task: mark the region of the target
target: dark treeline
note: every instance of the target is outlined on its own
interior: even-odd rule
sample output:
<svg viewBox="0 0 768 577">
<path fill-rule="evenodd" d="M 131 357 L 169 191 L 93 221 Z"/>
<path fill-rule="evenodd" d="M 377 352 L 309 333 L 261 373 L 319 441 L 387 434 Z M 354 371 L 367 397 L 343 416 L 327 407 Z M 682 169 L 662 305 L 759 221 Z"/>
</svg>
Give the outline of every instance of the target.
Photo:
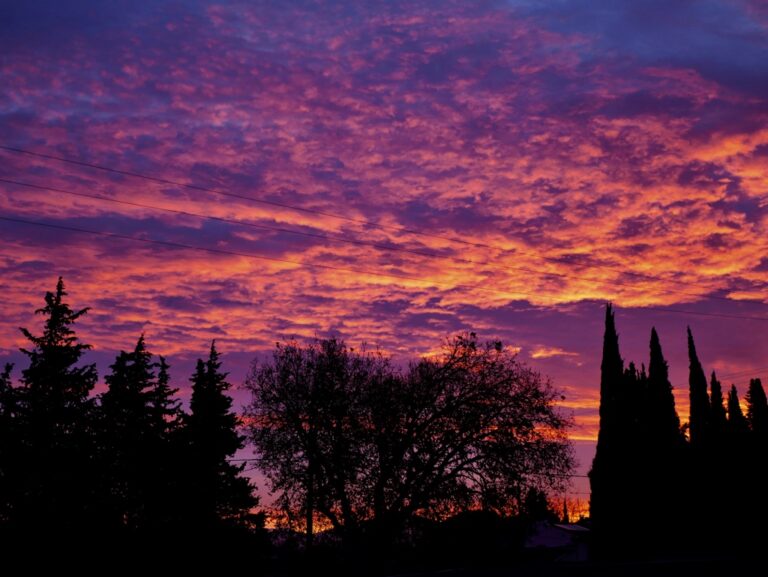
<svg viewBox="0 0 768 577">
<path fill-rule="evenodd" d="M 763 494 L 767 478 L 763 462 L 768 452 L 768 402 L 760 379 L 751 379 L 745 398 L 748 409 L 743 413 L 735 385 L 731 386 L 726 398 L 714 370 L 708 379 L 697 353 L 692 332 L 688 329 L 690 419 L 681 426 L 676 410 L 666 363 L 656 329 L 651 330 L 649 364 L 638 369 L 632 362 L 625 366 L 619 350 L 619 342 L 612 307 L 607 305 L 600 388 L 600 427 L 596 454 L 590 474 L 592 490 L 590 512 L 595 553 L 602 557 L 633 557 L 685 552 L 747 552 L 757 537 L 753 526 L 765 519 L 768 508 Z"/>
<path fill-rule="evenodd" d="M 131 544 L 187 540 L 190 545 L 204 536 L 209 545 L 219 540 L 248 543 L 262 524 L 262 517 L 251 512 L 257 503 L 251 485 L 240 473 L 242 468 L 227 460 L 244 444 L 227 391 L 229 387 L 213 343 L 206 360 L 199 360 L 192 379 L 190 412 L 183 411 L 169 380 L 169 367 L 164 358 L 153 356 L 142 334 L 132 350 L 120 352 L 105 378 L 107 389 L 103 394 L 93 395 L 98 376 L 94 364 L 83 364 L 83 356 L 91 346 L 79 341 L 74 326 L 89 310 L 74 310 L 68 306 L 63 282 L 60 278 L 54 292 L 46 293 L 44 307 L 35 311 L 43 317 L 42 334 L 22 329 L 29 343 L 22 351 L 29 361 L 14 386 L 10 364 L 0 374 L 0 541 L 7 554 L 15 544 L 55 544 L 65 548 L 76 543 L 126 548 Z"/>
<path fill-rule="evenodd" d="M 480 343 L 472 332 L 446 341 L 443 353 L 399 368 L 381 353 L 353 349 L 334 337 L 304 345 L 291 342 L 277 345 L 271 357 L 255 362 L 245 385 L 253 397 L 241 422 L 234 410 L 215 343 L 190 376 L 192 393 L 187 411 L 181 406 L 165 357 L 153 355 L 142 334 L 131 350 L 119 352 L 104 378 L 105 392 L 96 395 L 97 371 L 84 357 L 91 346 L 79 340 L 74 327 L 89 310 L 71 309 L 61 278 L 54 292 L 46 293 L 41 334 L 21 328 L 29 344 L 22 351 L 28 364 L 17 374 L 9 364 L 0 374 L 0 551 L 7 556 L 16 545 L 59 546 L 74 552 L 86 542 L 95 551 L 118 552 L 123 563 L 161 555 L 169 563 L 194 563 L 216 555 L 219 570 L 228 559 L 231 567 L 257 569 L 253 560 L 284 555 L 315 563 L 322 558 L 355 570 L 374 559 L 382 571 L 386 560 L 418 550 L 441 560 L 465 560 L 458 552 L 481 557 L 509 550 L 508 539 L 519 552 L 526 529 L 536 520 L 553 517 L 546 494 L 566 487 L 574 459 L 565 433 L 571 422 L 557 411 L 558 390 L 498 342 Z M 270 554 L 254 488 L 231 458 L 245 444 L 243 429 L 256 451 L 256 462 L 273 492 L 285 532 Z M 172 555 L 169 545 L 182 544 L 184 555 Z"/>
</svg>

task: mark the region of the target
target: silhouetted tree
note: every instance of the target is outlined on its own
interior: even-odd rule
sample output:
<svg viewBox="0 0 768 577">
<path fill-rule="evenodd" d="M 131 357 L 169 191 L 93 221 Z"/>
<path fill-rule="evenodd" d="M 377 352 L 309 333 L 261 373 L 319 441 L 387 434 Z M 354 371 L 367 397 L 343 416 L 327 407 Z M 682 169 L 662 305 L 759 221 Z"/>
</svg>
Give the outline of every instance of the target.
<svg viewBox="0 0 768 577">
<path fill-rule="evenodd" d="M 560 489 L 572 465 L 570 450 L 564 433 L 568 423 L 552 406 L 558 394 L 548 381 L 521 363 L 500 342 L 480 344 L 472 332 L 447 342 L 442 356 L 413 363 L 402 380 L 372 379 L 372 397 L 366 401 L 373 434 L 370 454 L 373 458 L 365 469 L 364 481 L 367 492 L 373 490 L 374 524 L 380 531 L 396 530 L 415 512 L 434 513 L 477 506 L 506 513 L 522 508 L 521 498 L 530 490 Z"/>
<path fill-rule="evenodd" d="M 279 492 L 279 504 L 292 519 L 303 518 L 308 548 L 312 545 L 314 516 L 321 513 L 339 532 L 350 534 L 356 524 L 350 492 L 352 481 L 361 469 L 362 449 L 357 442 L 361 420 L 359 386 L 381 370 L 380 359 L 372 355 L 353 352 L 337 339 L 327 339 L 302 347 L 296 343 L 277 344 L 271 362 L 255 365 L 246 385 L 252 392 L 253 400 L 247 411 L 251 419 L 251 438 L 261 458 L 260 466 L 271 483 L 273 490 Z"/>
<path fill-rule="evenodd" d="M 414 514 L 441 514 L 474 505 L 519 511 L 528 488 L 560 487 L 573 462 L 564 432 L 568 422 L 552 406 L 557 395 L 548 382 L 516 360 L 500 343 L 478 344 L 474 333 L 449 341 L 442 357 L 414 362 L 404 374 L 394 370 L 388 359 L 380 355 L 353 351 L 335 339 L 317 342 L 305 348 L 294 343 L 278 346 L 272 361 L 255 366 L 247 384 L 254 396 L 248 411 L 253 441 L 262 457 L 261 466 L 288 511 L 320 514 L 343 534 L 355 536 L 365 521 L 369 521 L 378 542 L 388 542 Z"/>
<path fill-rule="evenodd" d="M 72 326 L 90 309 L 73 310 L 64 300 L 67 295 L 63 281 L 59 278 L 54 292 L 46 293 L 44 307 L 35 312 L 45 318 L 42 335 L 36 336 L 26 329 L 20 329 L 33 347 L 20 350 L 29 358 L 29 366 L 22 371 L 21 388 L 15 392 L 20 450 L 18 481 L 13 484 L 20 490 L 13 508 L 14 524 L 40 535 L 47 534 L 67 538 L 74 527 L 87 527 L 93 512 L 94 493 L 93 454 L 93 401 L 88 397 L 97 380 L 96 365 L 77 366 L 85 351 L 92 347 L 79 341 Z"/>
<path fill-rule="evenodd" d="M 768 440 L 768 401 L 760 379 L 756 378 L 750 380 L 748 391 L 745 398 L 747 405 L 747 413 L 746 417 L 752 432 L 758 442 L 764 445 Z"/>
<path fill-rule="evenodd" d="M 600 382 L 600 405 L 599 410 L 600 422 L 596 452 L 589 475 L 591 488 L 590 511 L 590 518 L 593 524 L 594 542 L 597 553 L 602 554 L 613 548 L 615 533 L 614 528 L 620 524 L 623 513 L 623 505 L 628 497 L 624 484 L 628 477 L 625 473 L 628 449 L 625 429 L 627 425 L 627 416 L 624 412 L 625 374 L 623 363 L 620 353 L 613 309 L 610 302 L 606 307 Z"/>
<path fill-rule="evenodd" d="M 743 443 L 749 431 L 748 423 L 741 408 L 736 387 L 732 384 L 728 397 L 728 428 L 731 438 L 731 444 Z"/>
<path fill-rule="evenodd" d="M 707 392 L 707 383 L 705 374 L 697 355 L 693 337 L 689 326 L 687 330 L 688 343 L 689 365 L 690 424 L 690 440 L 692 447 L 701 449 L 706 445 L 709 439 L 711 426 L 711 413 L 709 399 Z"/>
<path fill-rule="evenodd" d="M 711 374 L 710 385 L 711 421 L 713 434 L 716 438 L 721 439 L 726 428 L 727 422 L 726 413 L 721 385 L 717 378 L 714 370 Z"/>
<path fill-rule="evenodd" d="M 669 381 L 668 370 L 668 365 L 663 355 L 657 332 L 652 328 L 650 343 L 650 359 L 647 386 L 647 413 L 643 418 L 649 423 L 650 441 L 656 451 L 673 451 L 678 450 L 682 442 L 679 417 L 676 411 L 672 385 Z"/>
<path fill-rule="evenodd" d="M 12 516 L 12 508 L 17 489 L 12 484 L 18 470 L 19 435 L 15 430 L 16 404 L 16 392 L 12 385 L 11 372 L 14 366 L 8 362 L 0 374 L 0 531 Z"/>
<path fill-rule="evenodd" d="M 120 353 L 111 367 L 111 373 L 105 379 L 109 388 L 101 397 L 104 428 L 104 457 L 107 469 L 107 483 L 109 488 L 108 507 L 113 525 L 133 532 L 169 526 L 179 514 L 178 489 L 180 481 L 178 471 L 180 412 L 178 402 L 173 399 L 175 392 L 168 384 L 168 366 L 162 357 L 158 363 L 153 362 L 151 353 L 146 346 L 144 335 L 140 336 L 133 351 Z"/>
<path fill-rule="evenodd" d="M 226 379 L 227 373 L 222 372 L 218 353 L 213 341 L 207 361 L 198 360 L 195 372 L 191 378 L 192 392 L 190 407 L 191 412 L 187 420 L 187 436 L 189 444 L 189 456 L 191 493 L 187 512 L 196 528 L 208 532 L 220 528 L 225 524 L 244 524 L 257 501 L 253 495 L 253 489 L 248 480 L 240 475 L 245 465 L 236 465 L 228 461 L 244 444 L 244 437 L 237 432 L 238 418 L 232 410 L 232 400 L 227 393 L 230 387 Z"/>
</svg>

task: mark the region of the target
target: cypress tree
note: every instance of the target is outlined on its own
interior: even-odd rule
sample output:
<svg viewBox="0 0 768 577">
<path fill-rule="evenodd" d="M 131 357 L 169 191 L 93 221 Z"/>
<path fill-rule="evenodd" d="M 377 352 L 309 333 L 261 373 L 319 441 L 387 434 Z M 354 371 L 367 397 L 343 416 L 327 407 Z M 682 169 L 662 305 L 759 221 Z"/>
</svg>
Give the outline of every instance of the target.
<svg viewBox="0 0 768 577">
<path fill-rule="evenodd" d="M 689 366 L 690 419 L 690 438 L 691 446 L 695 448 L 701 448 L 707 444 L 711 426 L 710 408 L 706 377 L 697 355 L 693 337 L 689 326 L 687 332 L 688 340 Z"/>
<path fill-rule="evenodd" d="M 644 402 L 639 405 L 644 408 L 640 418 L 642 437 L 638 440 L 637 455 L 638 502 L 642 505 L 643 514 L 639 521 L 638 539 L 644 539 L 652 550 L 667 548 L 674 539 L 674 523 L 665 522 L 679 506 L 679 496 L 670 491 L 669 487 L 681 475 L 681 460 L 684 444 L 679 418 L 676 412 L 672 386 L 669 380 L 668 365 L 664 357 L 657 331 L 653 327 L 649 343 L 650 359 L 647 379 L 643 382 L 645 393 Z"/>
<path fill-rule="evenodd" d="M 748 423 L 742 411 L 740 404 L 736 387 L 732 385 L 728 395 L 728 429 L 732 438 L 732 442 L 742 442 L 748 433 L 749 429 Z"/>
<path fill-rule="evenodd" d="M 244 437 L 237 432 L 238 418 L 232 410 L 232 400 L 227 393 L 230 387 L 226 379 L 228 374 L 221 371 L 221 364 L 214 340 L 207 361 L 198 360 L 195 372 L 191 378 L 192 392 L 190 407 L 191 412 L 187 420 L 187 432 L 190 451 L 191 478 L 192 483 L 190 500 L 187 506 L 195 526 L 206 531 L 219 529 L 226 525 L 243 525 L 249 517 L 249 511 L 256 503 L 250 482 L 240 475 L 244 466 L 231 463 L 228 459 L 244 446 Z"/>
<path fill-rule="evenodd" d="M 755 439 L 758 443 L 765 443 L 768 439 L 768 402 L 765 391 L 759 378 L 755 378 L 750 380 L 748 391 L 745 398 L 747 405 L 747 413 L 746 417 Z"/>
<path fill-rule="evenodd" d="M 42 334 L 38 337 L 23 327 L 22 332 L 33 346 L 21 350 L 29 360 L 29 366 L 22 371 L 21 386 L 16 395 L 19 421 L 19 493 L 14 512 L 15 522 L 39 536 L 47 533 L 51 538 L 74 538 L 73 529 L 86 529 L 93 510 L 94 494 L 92 465 L 93 443 L 92 421 L 94 405 L 89 396 L 97 380 L 96 365 L 78 366 L 83 354 L 92 347 L 79 341 L 73 326 L 89 309 L 73 310 L 64 300 L 67 295 L 61 276 L 55 290 L 45 294 L 45 306 L 35 312 L 45 318 Z"/>
<path fill-rule="evenodd" d="M 668 365 L 664 357 L 656 329 L 652 327 L 650 343 L 650 359 L 647 383 L 648 396 L 647 401 L 647 418 L 651 426 L 650 439 L 658 450 L 666 451 L 679 446 L 681 442 L 680 423 L 676 410 L 673 389 L 668 377 Z"/>
<path fill-rule="evenodd" d="M 593 530 L 595 551 L 597 555 L 610 555 L 613 549 L 616 524 L 620 522 L 623 501 L 626 497 L 624 484 L 626 477 L 623 473 L 625 457 L 627 449 L 625 435 L 621 434 L 626 425 L 622 420 L 627 416 L 622 414 L 625 378 L 623 364 L 620 354 L 613 309 L 609 302 L 606 307 L 600 386 L 600 405 L 599 409 L 600 423 L 596 452 L 589 475 L 591 491 L 590 506 L 590 514 Z"/>
<path fill-rule="evenodd" d="M 721 384 L 717 378 L 714 370 L 711 374 L 710 385 L 711 413 L 711 422 L 713 435 L 717 438 L 721 438 L 726 428 L 727 421 Z"/>
</svg>

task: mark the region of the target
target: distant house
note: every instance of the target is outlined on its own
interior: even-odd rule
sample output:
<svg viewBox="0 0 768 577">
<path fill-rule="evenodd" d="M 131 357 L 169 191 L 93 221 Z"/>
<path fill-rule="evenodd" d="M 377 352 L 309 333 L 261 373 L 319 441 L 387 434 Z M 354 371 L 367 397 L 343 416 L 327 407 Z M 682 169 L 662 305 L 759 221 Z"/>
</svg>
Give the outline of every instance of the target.
<svg viewBox="0 0 768 577">
<path fill-rule="evenodd" d="M 588 557 L 588 547 L 589 529 L 578 524 L 562 523 L 554 523 L 543 521 L 535 524 L 532 532 L 525 542 L 524 548 L 531 550 L 545 550 L 553 555 L 558 561 L 586 561 Z"/>
</svg>

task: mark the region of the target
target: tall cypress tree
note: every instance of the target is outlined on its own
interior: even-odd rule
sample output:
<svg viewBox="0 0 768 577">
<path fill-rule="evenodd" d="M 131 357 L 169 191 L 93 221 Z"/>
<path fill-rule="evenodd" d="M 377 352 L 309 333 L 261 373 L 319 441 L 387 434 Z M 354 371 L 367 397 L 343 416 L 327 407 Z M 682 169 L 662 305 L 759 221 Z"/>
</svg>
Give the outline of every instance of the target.
<svg viewBox="0 0 768 577">
<path fill-rule="evenodd" d="M 717 378 L 715 371 L 712 371 L 710 381 L 711 422 L 713 436 L 720 439 L 724 433 L 727 422 L 726 413 L 722 391 L 721 384 Z"/>
<path fill-rule="evenodd" d="M 21 449 L 21 493 L 14 509 L 15 521 L 38 534 L 47 532 L 65 537 L 72 536 L 72 529 L 87 527 L 91 513 L 94 495 L 92 468 L 93 435 L 92 422 L 94 404 L 89 396 L 97 380 L 96 365 L 77 366 L 90 345 L 79 342 L 73 326 L 89 309 L 73 310 L 64 300 L 67 295 L 61 276 L 55 290 L 45 294 L 45 306 L 35 312 L 45 318 L 42 335 L 36 336 L 23 327 L 21 331 L 33 346 L 20 350 L 29 358 L 29 366 L 22 371 L 21 388 L 17 392 Z"/>
<path fill-rule="evenodd" d="M 687 328 L 689 363 L 690 425 L 690 438 L 691 446 L 695 448 L 701 448 L 707 444 L 711 427 L 711 413 L 709 399 L 707 391 L 707 380 L 703 369 L 698 357 L 690 327 Z"/>
<path fill-rule="evenodd" d="M 211 346 L 207 361 L 198 360 L 195 372 L 191 378 L 192 392 L 187 428 L 190 456 L 192 491 L 190 502 L 186 505 L 196 527 L 207 531 L 214 530 L 228 524 L 242 524 L 248 517 L 250 509 L 256 505 L 252 487 L 247 479 L 239 475 L 244 467 L 227 461 L 244 445 L 244 437 L 237 432 L 237 416 L 232 410 L 232 400 L 227 393 L 230 387 L 226 379 L 227 373 L 221 372 L 221 364 L 214 340 Z"/>
<path fill-rule="evenodd" d="M 625 380 L 623 362 L 620 353 L 613 309 L 610 303 L 606 306 L 600 388 L 600 426 L 596 452 L 589 475 L 591 488 L 590 509 L 590 517 L 593 524 L 594 544 L 598 555 L 609 555 L 613 547 L 614 528 L 620 520 L 622 502 L 626 499 L 623 469 L 627 449 L 625 436 L 622 432 L 625 425 L 622 420 L 623 396 Z"/>
<path fill-rule="evenodd" d="M 765 391 L 759 378 L 755 378 L 750 380 L 748 391 L 745 398 L 747 405 L 747 413 L 746 417 L 752 432 L 756 440 L 760 443 L 765 443 L 768 439 L 768 402 Z"/>
<path fill-rule="evenodd" d="M 664 357 L 656 329 L 652 327 L 650 342 L 650 359 L 647 383 L 647 413 L 646 418 L 650 425 L 650 441 L 656 446 L 657 450 L 668 451 L 679 447 L 681 442 L 680 423 L 676 410 L 673 389 L 668 377 L 668 365 Z"/>
<path fill-rule="evenodd" d="M 728 395 L 728 429 L 733 443 L 743 442 L 749 431 L 748 423 L 741 408 L 736 387 L 732 385 Z"/>
</svg>

